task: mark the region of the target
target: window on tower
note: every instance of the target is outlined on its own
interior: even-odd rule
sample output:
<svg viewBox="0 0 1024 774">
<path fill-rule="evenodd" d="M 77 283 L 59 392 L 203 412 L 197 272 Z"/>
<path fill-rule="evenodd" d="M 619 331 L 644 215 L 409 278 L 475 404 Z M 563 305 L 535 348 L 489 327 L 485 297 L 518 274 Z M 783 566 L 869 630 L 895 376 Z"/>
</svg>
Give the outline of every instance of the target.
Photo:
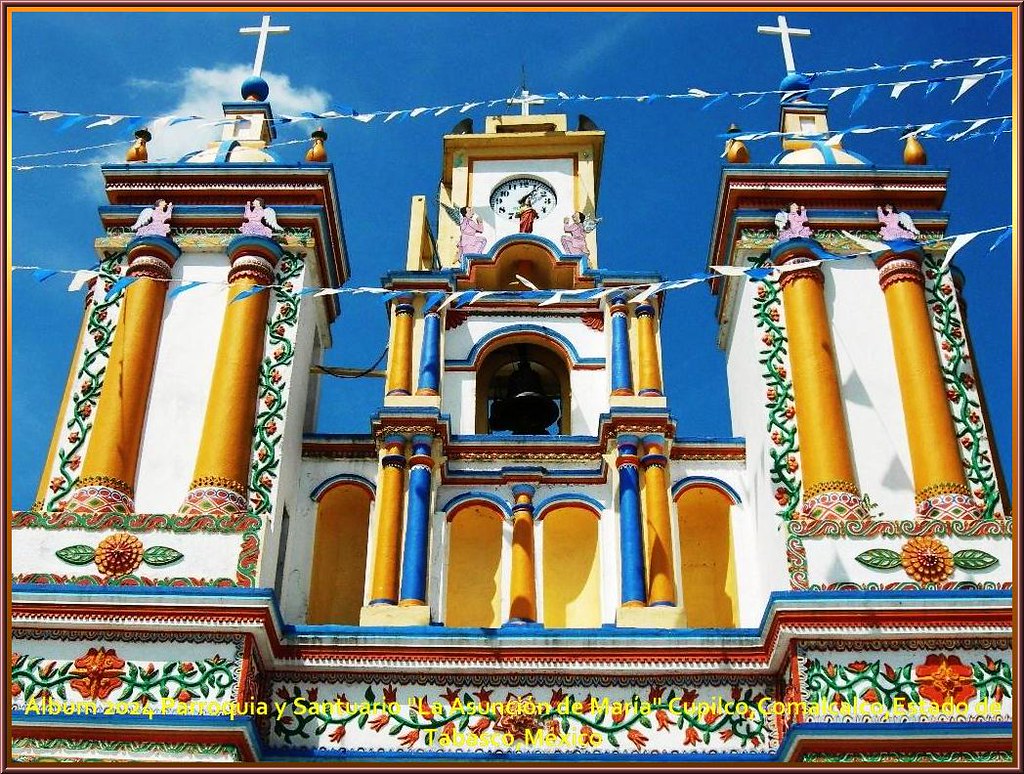
<svg viewBox="0 0 1024 774">
<path fill-rule="evenodd" d="M 546 435 L 570 434 L 571 430 L 569 380 L 568 367 L 560 355 L 543 345 L 523 342 L 507 344 L 496 349 L 485 357 L 477 373 L 477 407 L 476 430 L 479 434 Z"/>
</svg>

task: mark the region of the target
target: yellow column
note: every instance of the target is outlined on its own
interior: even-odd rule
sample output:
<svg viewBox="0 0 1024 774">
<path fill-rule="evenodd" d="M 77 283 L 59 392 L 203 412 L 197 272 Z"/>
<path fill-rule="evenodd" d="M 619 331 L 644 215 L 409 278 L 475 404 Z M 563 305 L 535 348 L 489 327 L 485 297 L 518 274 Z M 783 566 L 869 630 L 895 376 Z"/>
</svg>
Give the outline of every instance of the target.
<svg viewBox="0 0 1024 774">
<path fill-rule="evenodd" d="M 69 510 L 92 513 L 120 512 L 129 513 L 134 510 L 134 489 L 140 444 L 151 384 L 168 283 L 174 263 L 180 254 L 180 249 L 166 237 L 149 236 L 135 239 L 129 244 L 127 277 L 137 278 L 125 291 L 116 328 L 81 477 L 69 501 Z"/>
<path fill-rule="evenodd" d="M 647 544 L 649 549 L 648 606 L 674 606 L 676 602 L 675 579 L 667 482 L 665 472 L 667 461 L 664 451 L 664 439 L 660 436 L 646 436 L 643 440 L 645 454 L 640 461 L 644 478 L 644 502 L 646 509 Z"/>
<path fill-rule="evenodd" d="M 655 308 L 650 304 L 644 303 L 637 306 L 635 311 L 638 329 L 639 388 L 637 395 L 656 397 L 663 395 L 661 373 L 658 355 L 655 325 Z"/>
<path fill-rule="evenodd" d="M 384 440 L 384 454 L 381 459 L 379 494 L 380 501 L 377 520 L 375 554 L 369 605 L 394 605 L 398 602 L 399 586 L 399 574 L 404 500 L 406 459 L 404 455 L 405 439 L 402 435 L 389 435 Z"/>
<path fill-rule="evenodd" d="M 266 237 L 240 236 L 227 247 L 231 268 L 228 276 L 229 290 L 200 444 L 190 490 L 180 510 L 184 513 L 240 513 L 248 509 L 248 484 L 260 364 L 262 359 L 270 292 L 265 290 L 235 301 L 240 294 L 253 288 L 272 284 L 275 264 L 282 254 L 281 247 Z"/>
<path fill-rule="evenodd" d="M 510 623 L 534 623 L 537 617 L 533 512 L 534 508 L 532 500 L 536 488 L 528 484 L 518 484 L 513 487 L 514 504 L 513 509 L 513 530 L 511 564 L 511 600 L 509 618 Z"/>
<path fill-rule="evenodd" d="M 407 396 L 411 394 L 412 384 L 412 349 L 414 308 L 411 302 L 411 297 L 403 296 L 398 298 L 394 314 L 394 334 L 392 340 L 393 349 L 389 363 L 386 386 L 388 396 L 394 395 Z"/>
<path fill-rule="evenodd" d="M 834 359 L 834 350 L 824 296 L 824 276 L 817 266 L 784 272 L 780 281 L 784 305 L 800 452 L 804 513 L 819 518 L 837 518 L 864 517 L 864 512 L 853 466 L 838 374 Z M 812 256 L 798 250 L 782 254 L 776 261 L 779 265 L 814 260 Z"/>
<path fill-rule="evenodd" d="M 918 514 L 925 517 L 975 515 L 977 510 L 966 481 L 924 292 L 924 279 L 921 269 L 923 254 L 918 250 L 899 254 L 887 253 L 878 260 L 880 284 L 885 296 L 911 456 Z"/>
</svg>

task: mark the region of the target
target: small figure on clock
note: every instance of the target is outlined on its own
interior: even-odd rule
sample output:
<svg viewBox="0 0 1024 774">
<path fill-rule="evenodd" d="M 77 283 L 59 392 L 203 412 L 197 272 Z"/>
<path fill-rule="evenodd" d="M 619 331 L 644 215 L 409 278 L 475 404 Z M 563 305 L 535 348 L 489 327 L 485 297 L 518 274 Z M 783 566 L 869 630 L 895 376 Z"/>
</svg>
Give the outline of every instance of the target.
<svg viewBox="0 0 1024 774">
<path fill-rule="evenodd" d="M 516 214 L 519 218 L 520 223 L 519 230 L 520 233 L 533 233 L 533 225 L 538 216 L 538 212 L 533 206 L 533 197 L 534 191 L 531 191 L 519 200 L 519 206 L 516 211 Z"/>
</svg>

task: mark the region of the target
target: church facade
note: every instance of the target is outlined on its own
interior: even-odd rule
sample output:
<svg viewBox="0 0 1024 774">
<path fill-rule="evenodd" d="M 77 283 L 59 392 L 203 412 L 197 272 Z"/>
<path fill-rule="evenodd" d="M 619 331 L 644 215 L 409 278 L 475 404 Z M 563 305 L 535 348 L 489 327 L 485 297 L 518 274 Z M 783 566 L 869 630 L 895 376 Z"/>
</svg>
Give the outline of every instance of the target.
<svg viewBox="0 0 1024 774">
<path fill-rule="evenodd" d="M 1011 746 L 1011 513 L 993 454 L 956 273 L 943 267 L 947 172 L 929 166 L 912 139 L 900 164 L 874 166 L 838 144 L 798 138 L 827 130 L 826 109 L 795 95 L 782 104 L 783 151 L 769 164 L 753 165 L 741 141 L 728 141 L 707 266 L 732 268 L 711 281 L 727 363 L 734 438 L 695 439 L 675 420 L 662 381 L 664 279 L 616 254 L 599 257 L 598 204 L 605 134 L 586 117 L 523 113 L 462 122 L 443 138 L 438 220 L 430 223 L 426 197 L 412 197 L 407 254 L 382 281 L 391 327 L 381 407 L 361 434 L 314 433 L 318 394 L 313 368 L 330 345 L 338 298 L 318 289 L 343 287 L 349 268 L 335 174 L 320 130 L 303 164 L 281 163 L 274 154 L 274 121 L 265 81 L 254 76 L 225 110 L 223 138 L 173 164 L 148 163 L 143 131 L 124 164 L 105 165 L 99 274 L 88 287 L 81 331 L 36 504 L 13 515 L 13 756 L 20 761 L 734 761 L 738 762 L 1009 761 Z M 863 255 L 862 241 L 880 239 L 886 250 Z M 851 254 L 843 272 L 821 259 Z"/>
</svg>

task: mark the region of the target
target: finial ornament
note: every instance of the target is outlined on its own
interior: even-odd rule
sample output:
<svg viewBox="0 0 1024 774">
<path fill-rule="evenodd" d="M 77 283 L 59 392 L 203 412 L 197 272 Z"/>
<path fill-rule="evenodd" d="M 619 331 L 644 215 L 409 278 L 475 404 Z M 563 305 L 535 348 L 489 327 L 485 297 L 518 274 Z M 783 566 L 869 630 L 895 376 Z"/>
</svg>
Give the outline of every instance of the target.
<svg viewBox="0 0 1024 774">
<path fill-rule="evenodd" d="M 812 238 L 812 231 L 807 225 L 806 208 L 792 202 L 788 211 L 780 211 L 775 217 L 775 224 L 779 230 L 777 240 L 780 242 L 798 238 Z"/>
<path fill-rule="evenodd" d="M 145 236 L 159 236 L 164 237 L 168 236 L 170 229 L 169 221 L 172 215 L 173 204 L 160 198 L 153 207 L 143 208 L 136 221 L 130 228 L 138 237 Z"/>
<path fill-rule="evenodd" d="M 311 162 L 325 162 L 328 160 L 325 144 L 328 135 L 321 125 L 311 134 L 312 146 L 306 151 L 305 160 Z"/>
<path fill-rule="evenodd" d="M 748 163 L 750 159 L 749 151 L 742 141 L 733 139 L 727 139 L 725 145 L 725 157 L 729 163 Z M 727 130 L 727 134 L 737 134 L 742 130 L 733 122 Z"/>
<path fill-rule="evenodd" d="M 886 204 L 877 208 L 878 219 L 881 224 L 880 235 L 883 241 L 906 240 L 917 240 L 920 236 L 920 232 L 916 227 L 911 217 L 908 213 L 897 210 L 893 204 Z"/>
<path fill-rule="evenodd" d="M 147 144 L 152 138 L 151 133 L 145 128 L 141 128 L 134 133 L 135 141 L 126 154 L 126 161 L 131 162 L 144 162 L 148 161 L 148 155 Z"/>
<path fill-rule="evenodd" d="M 915 134 L 910 134 L 906 139 L 903 155 L 903 160 L 906 165 L 923 165 L 927 164 L 927 157 L 925 149 L 917 138 Z"/>
<path fill-rule="evenodd" d="M 262 199 L 257 198 L 247 202 L 244 209 L 244 221 L 240 228 L 240 233 L 251 236 L 272 237 L 274 231 L 283 231 L 284 229 L 278 224 L 275 211 L 269 207 L 264 207 Z"/>
<path fill-rule="evenodd" d="M 757 26 L 757 33 L 777 35 L 781 36 L 783 55 L 787 74 L 795 74 L 796 70 L 790 37 L 807 37 L 811 35 L 811 30 L 805 29 L 788 27 L 785 15 L 778 15 L 778 27 L 764 26 Z"/>
<path fill-rule="evenodd" d="M 260 27 L 245 27 L 239 29 L 239 33 L 243 35 L 259 35 L 252 74 L 255 77 L 261 77 L 266 48 L 267 37 L 272 34 L 283 34 L 291 31 L 289 26 L 284 26 L 272 27 L 270 24 L 271 15 L 263 15 Z"/>
</svg>

